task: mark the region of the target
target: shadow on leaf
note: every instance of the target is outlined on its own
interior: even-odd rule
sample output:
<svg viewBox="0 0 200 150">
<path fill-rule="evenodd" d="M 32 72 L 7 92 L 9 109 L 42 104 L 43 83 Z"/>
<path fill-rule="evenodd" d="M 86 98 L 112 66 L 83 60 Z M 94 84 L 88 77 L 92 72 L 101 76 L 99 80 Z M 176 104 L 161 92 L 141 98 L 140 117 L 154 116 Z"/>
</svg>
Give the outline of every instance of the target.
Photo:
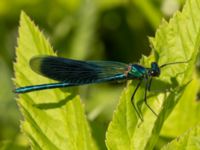
<svg viewBox="0 0 200 150">
<path fill-rule="evenodd" d="M 61 107 L 65 105 L 68 101 L 72 100 L 75 96 L 76 95 L 72 94 L 68 96 L 64 99 L 57 102 L 47 103 L 34 104 L 33 106 L 34 106 L 40 109 L 52 109 Z"/>
</svg>

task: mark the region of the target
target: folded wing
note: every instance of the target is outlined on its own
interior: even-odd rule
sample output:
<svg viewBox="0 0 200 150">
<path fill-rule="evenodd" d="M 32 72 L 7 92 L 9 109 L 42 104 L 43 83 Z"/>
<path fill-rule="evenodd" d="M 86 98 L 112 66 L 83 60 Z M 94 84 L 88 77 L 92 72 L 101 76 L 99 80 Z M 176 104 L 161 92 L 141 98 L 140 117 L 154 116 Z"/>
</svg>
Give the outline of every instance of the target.
<svg viewBox="0 0 200 150">
<path fill-rule="evenodd" d="M 117 62 L 111 61 L 82 61 L 63 58 L 50 56 L 38 56 L 40 57 L 35 57 L 31 59 L 30 64 L 31 68 L 36 72 L 44 76 L 61 82 L 77 84 L 97 83 L 98 82 L 112 81 L 117 80 L 126 79 L 126 77 L 125 73 L 128 69 L 128 65 L 124 63 Z"/>
</svg>

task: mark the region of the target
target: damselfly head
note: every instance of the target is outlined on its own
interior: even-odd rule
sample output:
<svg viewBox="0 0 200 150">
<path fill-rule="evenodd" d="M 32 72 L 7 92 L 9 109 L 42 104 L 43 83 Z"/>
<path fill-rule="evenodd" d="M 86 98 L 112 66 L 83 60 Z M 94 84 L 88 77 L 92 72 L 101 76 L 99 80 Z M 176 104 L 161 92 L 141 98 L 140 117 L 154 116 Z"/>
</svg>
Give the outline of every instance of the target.
<svg viewBox="0 0 200 150">
<path fill-rule="evenodd" d="M 152 62 L 151 65 L 151 69 L 150 67 L 149 74 L 152 76 L 157 76 L 157 78 L 160 74 L 160 68 L 156 62 Z"/>
</svg>

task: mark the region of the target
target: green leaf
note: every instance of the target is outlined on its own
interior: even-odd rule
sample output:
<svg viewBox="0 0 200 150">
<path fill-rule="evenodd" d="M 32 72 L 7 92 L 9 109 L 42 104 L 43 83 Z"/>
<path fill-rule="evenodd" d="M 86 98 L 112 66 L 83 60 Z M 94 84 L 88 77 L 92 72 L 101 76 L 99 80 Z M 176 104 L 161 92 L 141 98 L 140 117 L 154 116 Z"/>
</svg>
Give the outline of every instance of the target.
<svg viewBox="0 0 200 150">
<path fill-rule="evenodd" d="M 26 150 L 31 149 L 29 147 L 22 145 L 14 143 L 10 141 L 0 141 L 0 149 L 3 150 L 12 150 L 10 149 L 15 150 Z"/>
<path fill-rule="evenodd" d="M 21 126 L 22 130 L 28 138 L 33 149 L 54 150 L 58 149 L 60 150 L 64 150 L 68 149 L 73 150 L 86 149 L 84 150 L 93 149 L 97 149 L 96 145 L 91 136 L 90 129 L 84 113 L 83 106 L 80 101 L 79 95 L 78 97 L 68 92 L 64 92 L 59 89 L 42 91 L 41 91 L 18 95 L 17 101 L 25 120 L 21 122 Z M 32 71 L 29 66 L 29 60 L 33 57 L 39 55 L 56 55 L 53 50 L 49 43 L 43 35 L 26 14 L 23 11 L 21 14 L 19 31 L 18 46 L 16 49 L 16 63 L 14 64 L 15 74 L 15 83 L 18 87 L 20 86 L 33 85 L 52 82 L 52 81 L 37 74 Z"/>
<path fill-rule="evenodd" d="M 133 81 L 134 85 L 130 84 L 122 94 L 118 107 L 114 114 L 113 119 L 109 126 L 107 133 L 106 140 L 107 147 L 111 150 L 125 149 L 128 150 L 136 149 L 144 150 L 142 149 L 150 150 L 154 148 L 159 136 L 165 120 L 166 120 L 179 101 L 180 100 L 189 98 L 187 97 L 183 97 L 187 91 L 192 79 L 194 70 L 194 66 L 200 44 L 200 16 L 196 14 L 200 14 L 200 2 L 197 0 L 188 0 L 183 8 L 182 12 L 177 12 L 169 22 L 163 21 L 156 33 L 155 38 L 150 38 L 153 49 L 152 55 L 147 58 L 143 57 L 141 61 L 145 66 L 149 67 L 152 61 L 157 61 L 159 65 L 172 62 L 184 61 L 191 60 L 187 63 L 168 66 L 162 68 L 160 77 L 153 80 L 152 89 L 158 90 L 169 89 L 168 92 L 156 93 L 151 91 L 148 97 L 148 102 L 151 106 L 160 115 L 157 117 L 144 105 L 142 108 L 144 116 L 144 122 L 140 123 L 140 120 L 136 123 L 136 118 L 131 104 L 130 99 L 137 81 Z M 144 99 L 144 92 L 142 95 L 143 87 L 139 91 L 135 98 L 138 101 Z M 191 90 L 191 86 L 189 90 L 195 95 L 197 90 Z M 130 113 L 132 111 L 134 115 Z"/>
<path fill-rule="evenodd" d="M 180 135 L 185 132 L 188 128 L 195 126 L 195 125 L 200 123 L 199 117 L 200 115 L 200 103 L 196 100 L 198 89 L 199 91 L 199 80 L 195 79 L 196 78 L 194 75 L 194 79 L 191 82 L 187 87 L 183 95 L 178 103 L 174 109 L 172 113 L 167 120 L 166 120 L 161 132 L 161 135 L 166 137 L 170 137 L 173 138 Z"/>
<path fill-rule="evenodd" d="M 130 101 L 131 93 L 133 89 L 129 88 L 126 88 L 123 92 L 119 102 L 119 104 L 115 112 L 114 111 L 114 116 L 112 121 L 109 126 L 108 129 L 106 136 L 106 144 L 109 150 L 127 150 L 132 149 L 131 140 L 131 138 L 133 135 L 137 121 L 137 119 L 136 117 Z"/>
<path fill-rule="evenodd" d="M 198 126 L 196 127 L 192 129 L 191 129 L 180 137 L 177 138 L 162 148 L 162 150 L 173 150 L 171 149 L 176 150 L 199 150 L 200 148 L 200 127 Z"/>
</svg>

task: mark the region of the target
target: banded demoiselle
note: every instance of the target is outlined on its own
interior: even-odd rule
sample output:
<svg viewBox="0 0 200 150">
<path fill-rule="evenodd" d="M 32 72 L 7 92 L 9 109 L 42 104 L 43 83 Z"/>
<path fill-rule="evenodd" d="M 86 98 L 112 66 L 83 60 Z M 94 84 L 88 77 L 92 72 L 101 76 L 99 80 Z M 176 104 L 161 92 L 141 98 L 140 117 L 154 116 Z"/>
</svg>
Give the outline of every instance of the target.
<svg viewBox="0 0 200 150">
<path fill-rule="evenodd" d="M 181 63 L 185 63 L 189 61 L 175 62 L 164 64 L 160 66 L 155 62 L 152 62 L 150 68 L 147 68 L 141 65 L 137 64 L 127 64 L 119 62 L 111 61 L 83 61 L 57 57 L 51 56 L 39 56 L 31 59 L 30 64 L 32 70 L 41 75 L 54 80 L 59 81 L 58 83 L 43 84 L 30 86 L 20 87 L 14 90 L 17 93 L 25 93 L 40 90 L 56 88 L 61 88 L 73 86 L 77 86 L 87 84 L 106 82 L 112 81 L 127 80 L 131 80 L 135 79 L 139 80 L 139 81 L 133 93 L 131 98 L 131 102 L 139 118 L 143 121 L 143 118 L 139 110 L 134 103 L 134 97 L 136 93 L 142 82 L 142 81 L 146 80 L 145 90 L 144 101 L 147 107 L 157 116 L 157 115 L 147 102 L 147 91 L 150 91 L 152 81 L 152 77 L 159 77 L 160 73 L 161 73 L 160 69 L 166 66 Z"/>
</svg>

